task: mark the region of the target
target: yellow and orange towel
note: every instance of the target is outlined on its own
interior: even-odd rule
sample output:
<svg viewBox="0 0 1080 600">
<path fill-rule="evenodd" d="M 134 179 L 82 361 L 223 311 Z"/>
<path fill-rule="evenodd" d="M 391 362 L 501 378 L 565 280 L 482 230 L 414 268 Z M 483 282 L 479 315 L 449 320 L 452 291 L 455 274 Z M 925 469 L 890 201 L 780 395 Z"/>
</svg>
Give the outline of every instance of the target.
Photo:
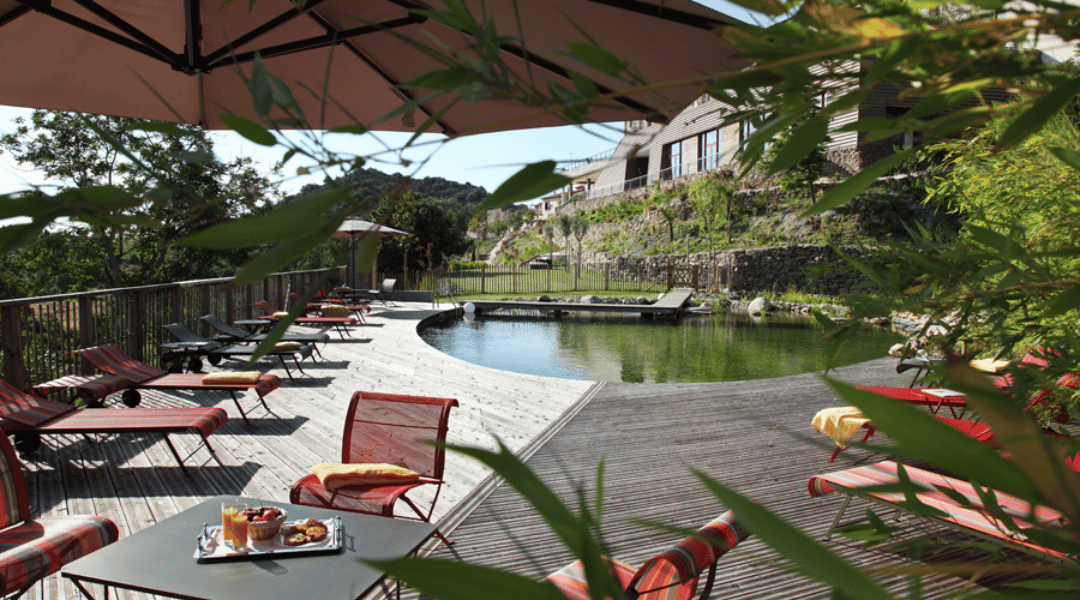
<svg viewBox="0 0 1080 600">
<path fill-rule="evenodd" d="M 334 318 L 347 318 L 349 315 L 349 308 L 342 305 L 326 304 L 321 306 L 321 314 L 323 317 Z"/>
<path fill-rule="evenodd" d="M 400 484 L 413 482 L 419 480 L 419 474 L 400 465 L 384 463 L 320 463 L 313 466 L 312 471 L 319 479 L 325 489 L 329 491 L 334 491 L 342 487 L 357 485 Z"/>
<path fill-rule="evenodd" d="M 261 373 L 257 371 L 235 372 L 223 371 L 208 374 L 202 377 L 201 382 L 204 383 L 258 383 Z"/>
<path fill-rule="evenodd" d="M 302 343 L 295 341 L 284 341 L 275 343 L 274 350 L 297 350 L 302 347 Z"/>
<path fill-rule="evenodd" d="M 1008 360 L 1002 359 L 982 358 L 984 359 L 976 359 L 969 362 L 970 366 L 978 370 L 988 373 L 998 373 L 1003 371 L 1012 363 Z"/>
<path fill-rule="evenodd" d="M 850 407 L 836 407 L 823 409 L 814 416 L 812 423 L 814 429 L 828 436 L 840 446 L 844 446 L 858 431 L 861 427 L 870 421 L 858 409 Z"/>
</svg>

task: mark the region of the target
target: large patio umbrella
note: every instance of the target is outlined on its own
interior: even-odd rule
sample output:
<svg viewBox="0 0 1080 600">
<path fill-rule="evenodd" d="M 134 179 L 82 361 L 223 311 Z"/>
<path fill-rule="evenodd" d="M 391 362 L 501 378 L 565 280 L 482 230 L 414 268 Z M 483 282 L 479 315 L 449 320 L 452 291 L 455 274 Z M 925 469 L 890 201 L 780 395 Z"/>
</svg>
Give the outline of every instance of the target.
<svg viewBox="0 0 1080 600">
<path fill-rule="evenodd" d="M 368 234 L 374 234 L 380 237 L 403 236 L 410 235 L 407 232 L 367 221 L 358 219 L 345 219 L 331 237 L 336 238 L 350 238 L 350 249 L 347 259 L 347 285 L 353 289 L 359 289 L 359 276 L 356 257 L 356 240 Z M 372 269 L 373 279 L 377 276 L 377 259 Z"/>
<path fill-rule="evenodd" d="M 467 53 L 471 37 L 409 10 L 445 7 L 439 0 L 307 0 L 305 4 L 287 0 L 235 0 L 0 0 L 0 104 L 194 123 L 211 129 L 222 128 L 221 111 L 258 119 L 245 78 L 250 75 L 256 53 L 262 56 L 269 72 L 288 83 L 313 130 L 357 122 L 369 124 L 411 99 L 423 97 L 432 90 L 404 90 L 400 85 L 442 65 L 406 42 L 404 38 Z M 568 76 L 570 69 L 596 84 L 599 92 L 617 96 L 590 116 L 596 121 L 667 120 L 703 92 L 694 85 L 647 94 L 617 95 L 640 84 L 595 69 L 567 55 L 567 41 L 594 42 L 630 63 L 649 82 L 663 82 L 738 68 L 744 64 L 719 33 L 732 19 L 690 0 L 464 0 L 475 15 L 493 20 L 501 34 L 519 36 L 525 41 L 501 46 L 501 53 L 516 75 L 547 90 L 549 84 L 576 89 Z M 457 134 L 566 124 L 554 115 L 514 121 L 537 110 L 497 99 L 451 104 L 451 97 L 423 101 L 417 109 L 377 124 L 377 129 L 409 131 L 436 114 L 436 126 L 429 131 Z"/>
</svg>

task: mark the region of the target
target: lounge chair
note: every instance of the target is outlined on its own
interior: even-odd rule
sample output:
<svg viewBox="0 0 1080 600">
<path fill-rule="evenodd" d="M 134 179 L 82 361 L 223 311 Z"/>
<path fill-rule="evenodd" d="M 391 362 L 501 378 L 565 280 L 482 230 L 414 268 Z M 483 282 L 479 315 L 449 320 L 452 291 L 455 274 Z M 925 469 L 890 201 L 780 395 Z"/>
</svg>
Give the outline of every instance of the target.
<svg viewBox="0 0 1080 600">
<path fill-rule="evenodd" d="M 682 600 L 692 598 L 697 589 L 700 576 L 707 571 L 705 583 L 698 597 L 703 600 L 709 596 L 714 582 L 719 558 L 751 534 L 736 520 L 732 512 L 728 511 L 674 546 L 650 559 L 636 570 L 618 560 L 610 560 L 609 564 L 628 597 L 640 600 Z M 544 579 L 551 583 L 569 600 L 589 600 L 590 596 L 582 562 L 577 561 Z"/>
<path fill-rule="evenodd" d="M 89 434 L 160 433 L 182 469 L 186 470 L 183 462 L 204 445 L 212 456 L 216 457 L 208 439 L 211 434 L 228 420 L 224 409 L 213 407 L 209 408 L 81 409 L 22 393 L 5 382 L 0 381 L 0 427 L 6 433 L 15 434 L 16 447 L 21 453 L 30 454 L 40 446 L 40 435 Z M 182 458 L 169 437 L 169 433 L 192 433 L 199 433 L 203 442 Z"/>
<path fill-rule="evenodd" d="M 459 405 L 456 399 L 386 394 L 358 391 L 352 397 L 347 413 L 343 436 L 341 462 L 344 466 L 359 463 L 380 463 L 400 465 L 420 476 L 408 482 L 398 483 L 346 485 L 330 491 L 317 474 L 309 474 L 295 483 L 290 490 L 290 503 L 394 517 L 395 502 L 401 499 L 414 511 L 418 520 L 430 521 L 443 481 L 446 436 L 450 409 Z M 420 485 L 436 485 L 435 491 L 429 507 L 425 511 L 404 494 Z M 437 536 L 449 543 L 437 530 Z"/>
<path fill-rule="evenodd" d="M 225 391 L 229 393 L 245 421 L 248 422 L 247 413 L 242 407 L 236 394 L 237 391 L 254 390 L 257 394 L 261 405 L 272 414 L 265 401 L 265 395 L 281 386 L 281 378 L 272 374 L 261 374 L 253 381 L 215 381 L 208 379 L 204 381 L 208 376 L 196 373 L 170 373 L 131 358 L 110 343 L 74 351 L 96 368 L 108 374 L 118 376 L 132 382 L 132 391 L 139 389 Z"/>
<path fill-rule="evenodd" d="M 226 345 L 198 334 L 180 323 L 173 323 L 162 326 L 180 342 L 178 343 L 166 343 L 161 346 L 168 350 L 162 358 L 164 362 L 171 362 L 182 367 L 184 360 L 188 359 L 189 370 L 197 373 L 202 368 L 200 357 L 206 356 L 211 364 L 217 365 L 222 358 L 253 357 L 257 349 L 254 345 Z M 298 342 L 283 342 L 291 347 L 284 347 L 280 343 L 266 355 L 273 356 L 279 359 L 289 378 L 293 377 L 285 359 L 292 358 L 298 370 L 303 373 L 301 359 L 311 357 L 314 361 L 312 346 Z"/>
<path fill-rule="evenodd" d="M 385 306 L 388 300 L 391 300 L 396 284 L 396 279 L 385 279 L 382 283 L 380 289 L 367 291 L 370 297 L 371 295 L 372 301 L 381 301 Z"/>
<path fill-rule="evenodd" d="M 983 497 L 969 482 L 905 465 L 904 469 L 912 484 L 920 489 L 913 495 L 922 503 L 938 510 L 942 513 L 929 519 L 987 538 L 996 543 L 1009 545 L 1027 551 L 1060 559 L 1067 558 L 1066 554 L 1034 542 L 1021 532 L 1010 529 L 1003 521 L 991 516 L 991 511 L 1000 509 L 1023 529 L 1031 527 L 1033 521 L 1046 525 L 1060 524 L 1064 515 L 1046 507 L 1033 507 L 1026 501 L 1002 492 L 991 490 Z M 887 461 L 880 463 L 811 477 L 807 482 L 810 497 L 817 497 L 843 490 L 858 492 L 872 500 L 898 508 L 905 508 L 910 501 L 909 497 L 895 485 L 901 483 L 897 462 Z M 853 496 L 848 494 L 826 534 L 826 538 L 836 529 Z M 985 502 L 992 494 L 997 506 L 987 510 Z M 883 485 L 894 485 L 887 491 L 865 489 Z M 965 503 L 960 502 L 958 496 L 967 499 Z"/>
<path fill-rule="evenodd" d="M 218 332 L 221 340 L 230 343 L 259 343 L 266 339 L 269 334 L 261 333 L 252 333 L 240 327 L 232 325 L 215 315 L 209 314 L 199 317 L 202 321 Z M 317 332 L 307 333 L 286 332 L 279 341 L 295 341 L 311 345 L 314 351 L 322 357 L 317 345 L 319 343 L 328 343 L 331 337 L 326 333 L 331 328 L 324 328 Z"/>
<path fill-rule="evenodd" d="M 351 337 L 351 333 L 347 329 L 357 323 L 357 319 L 353 317 L 321 317 L 298 317 L 292 321 L 298 325 L 329 326 L 334 327 L 338 332 L 340 336 L 344 339 L 346 334 Z M 257 307 L 265 313 L 262 318 L 275 322 L 288 315 L 287 311 L 280 311 L 267 301 L 263 300 L 255 303 L 251 306 Z"/>
<path fill-rule="evenodd" d="M 64 565 L 118 540 L 119 532 L 115 523 L 107 518 L 88 515 L 71 515 L 33 518 L 29 505 L 29 496 L 20 461 L 6 436 L 0 436 L 0 504 L 4 509 L 0 513 L 0 595 L 11 600 L 18 598 L 37 582 L 61 569 Z"/>
<path fill-rule="evenodd" d="M 370 312 L 372 309 L 368 304 L 350 304 L 346 298 L 326 297 L 319 300 L 307 303 L 305 310 L 307 314 L 316 313 L 322 313 L 326 305 L 343 306 L 362 323 L 364 323 L 364 313 Z M 300 295 L 294 292 L 289 295 L 293 302 L 297 302 L 301 299 Z"/>
</svg>

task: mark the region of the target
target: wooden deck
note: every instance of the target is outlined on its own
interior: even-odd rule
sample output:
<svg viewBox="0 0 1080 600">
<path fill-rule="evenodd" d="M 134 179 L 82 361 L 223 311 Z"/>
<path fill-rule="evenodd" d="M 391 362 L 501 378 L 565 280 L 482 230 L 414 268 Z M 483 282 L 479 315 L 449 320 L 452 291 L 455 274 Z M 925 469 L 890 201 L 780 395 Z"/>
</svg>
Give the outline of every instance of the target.
<svg viewBox="0 0 1080 600">
<path fill-rule="evenodd" d="M 547 302 L 522 300 L 516 301 L 495 301 L 473 300 L 468 301 L 475 306 L 477 314 L 493 311 L 506 310 L 533 310 L 552 314 L 557 317 L 566 312 L 598 312 L 621 313 L 639 313 L 643 316 L 664 316 L 677 317 L 694 291 L 688 288 L 675 288 L 654 304 L 623 304 L 560 302 Z"/>
<path fill-rule="evenodd" d="M 282 387 L 266 396 L 273 415 L 257 407 L 250 415 L 252 426 L 245 426 L 228 394 L 205 392 L 172 395 L 144 389 L 142 406 L 221 406 L 231 419 L 210 438 L 222 464 L 215 463 L 203 449 L 187 462 L 191 477 L 185 477 L 160 437 L 124 436 L 94 443 L 77 436 L 55 439 L 24 464 L 32 509 L 46 515 L 85 513 L 106 516 L 116 521 L 124 537 L 218 494 L 230 494 L 287 502 L 289 486 L 318 462 L 340 460 L 340 445 L 345 411 L 354 390 L 456 397 L 462 405 L 451 413 L 449 442 L 495 448 L 495 435 L 512 448 L 521 449 L 586 394 L 595 384 L 508 373 L 479 367 L 449 357 L 426 345 L 415 332 L 421 319 L 438 314 L 427 304 L 398 303 L 388 308 L 376 306 L 367 326 L 354 328 L 353 339 L 342 340 L 336 335 L 320 350 L 326 358 L 314 364 L 305 360 L 306 377 L 298 375 L 294 382 L 283 377 Z M 454 455 L 447 457 L 447 482 L 438 501 L 436 519 L 447 517 L 490 473 L 465 457 Z M 77 590 L 56 574 L 30 590 L 26 598 L 45 600 L 77 598 Z M 257 367 L 284 376 L 276 361 L 261 361 Z M 198 436 L 172 436 L 179 446 L 194 446 Z M 224 361 L 217 369 L 234 370 L 244 368 L 242 361 Z M 246 409 L 257 401 L 252 392 L 240 399 Z M 147 594 L 121 593 L 118 598 L 150 598 Z M 136 568 L 168 568 L 162 565 L 132 566 Z"/>
<path fill-rule="evenodd" d="M 832 444 L 808 428 L 813 413 L 838 401 L 816 375 L 716 384 L 598 384 L 507 373 L 466 364 L 429 348 L 415 333 L 419 321 L 437 314 L 429 305 L 399 303 L 389 308 L 376 307 L 367 327 L 356 328 L 353 340 L 335 340 L 323 347 L 324 360 L 304 368 L 309 373 L 266 397 L 274 414 L 253 410 L 253 426 L 245 426 L 228 396 L 209 393 L 176 395 L 144 391 L 144 406 L 222 406 L 233 418 L 211 438 L 222 464 L 198 453 L 185 478 L 160 440 L 125 437 L 92 443 L 75 436 L 45 449 L 25 465 L 33 508 L 44 514 L 89 513 L 112 517 L 126 536 L 217 494 L 234 494 L 285 501 L 291 484 L 317 462 L 338 459 L 343 415 L 352 392 L 359 389 L 457 397 L 462 405 L 451 416 L 449 441 L 493 448 L 495 435 L 520 454 L 565 498 L 579 486 L 591 487 L 598 460 L 607 459 L 605 535 L 616 556 L 634 564 L 670 544 L 671 537 L 627 524 L 629 518 L 645 518 L 690 527 L 723 511 L 687 470 L 696 467 L 757 499 L 812 534 L 823 533 L 838 505 L 834 499 L 809 500 L 804 481 L 812 474 L 844 468 L 867 455 L 849 450 L 833 466 L 825 462 Z M 565 564 L 568 557 L 514 492 L 497 486 L 488 472 L 469 459 L 450 454 L 447 466 L 448 480 L 435 515 L 446 530 L 452 529 L 457 551 L 468 560 L 538 576 Z M 828 591 L 784 570 L 759 541 L 752 539 L 725 560 L 714 597 L 771 598 L 826 598 Z M 841 377 L 858 383 L 907 385 L 907 376 L 895 374 L 893 360 L 884 359 L 844 369 Z M 856 543 L 835 539 L 828 545 L 862 565 L 910 564 L 909 560 L 880 549 L 861 551 Z M 76 598 L 76 589 L 56 575 L 33 588 L 27 598 L 40 600 Z M 927 598 L 963 583 L 943 578 L 926 587 Z M 944 530 L 903 522 L 913 540 Z M 531 551 L 535 567 L 506 539 L 507 530 Z M 149 597 L 144 594 L 119 593 L 121 599 Z M 888 583 L 895 590 L 907 584 L 898 578 Z M 164 565 L 131 565 L 135 568 L 168 568 Z M 220 368 L 236 369 L 243 363 L 225 363 Z"/>
</svg>

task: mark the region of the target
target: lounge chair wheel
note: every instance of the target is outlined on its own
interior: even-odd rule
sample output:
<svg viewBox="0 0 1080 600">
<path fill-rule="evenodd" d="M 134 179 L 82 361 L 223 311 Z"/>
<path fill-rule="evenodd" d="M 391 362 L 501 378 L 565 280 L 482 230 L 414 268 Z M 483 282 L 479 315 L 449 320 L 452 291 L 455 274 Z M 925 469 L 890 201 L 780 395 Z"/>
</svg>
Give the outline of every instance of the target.
<svg viewBox="0 0 1080 600">
<path fill-rule="evenodd" d="M 212 356 L 208 356 L 208 361 L 209 361 L 211 365 L 217 366 L 221 362 L 221 358 L 220 356 L 210 355 Z"/>
<path fill-rule="evenodd" d="M 168 369 L 169 373 L 183 373 L 183 364 L 182 360 L 178 360 L 173 362 L 169 364 Z"/>
<path fill-rule="evenodd" d="M 187 367 L 189 372 L 196 373 L 201 372 L 203 365 L 202 360 L 198 357 L 193 357 L 189 359 Z M 213 362 L 212 357 L 209 361 Z"/>
<path fill-rule="evenodd" d="M 18 432 L 14 434 L 14 441 L 13 445 L 20 455 L 30 455 L 37 451 L 41 445 L 41 438 L 39 434 L 35 432 Z"/>
<path fill-rule="evenodd" d="M 127 406 L 133 408 L 139 405 L 141 401 L 141 395 L 139 391 L 132 389 L 128 389 L 123 392 L 121 398 L 123 403 Z"/>
</svg>

